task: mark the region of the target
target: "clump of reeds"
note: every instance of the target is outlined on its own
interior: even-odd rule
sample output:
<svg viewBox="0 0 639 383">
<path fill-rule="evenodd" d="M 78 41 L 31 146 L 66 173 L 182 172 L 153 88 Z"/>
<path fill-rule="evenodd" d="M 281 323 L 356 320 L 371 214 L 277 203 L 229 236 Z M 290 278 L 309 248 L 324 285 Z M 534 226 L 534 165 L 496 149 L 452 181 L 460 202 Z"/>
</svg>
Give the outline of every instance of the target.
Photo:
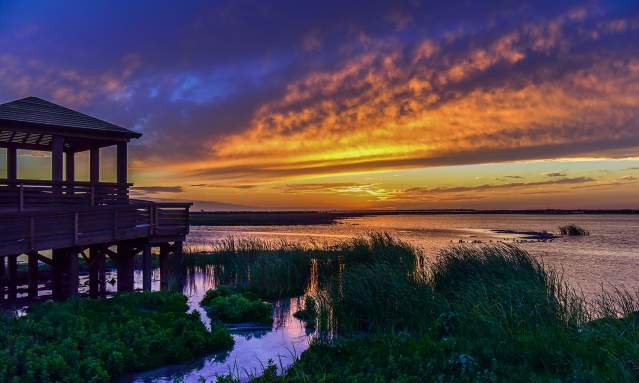
<svg viewBox="0 0 639 383">
<path fill-rule="evenodd" d="M 423 265 L 422 254 L 410 245 L 383 233 L 372 233 L 367 236 L 355 238 L 332 245 L 323 245 L 313 244 L 305 245 L 286 242 L 269 242 L 252 239 L 238 239 L 230 238 L 213 244 L 211 251 L 204 253 L 190 253 L 185 255 L 184 262 L 187 275 L 193 276 L 197 272 L 202 272 L 214 279 L 217 284 L 224 284 L 248 290 L 265 299 L 300 296 L 306 292 L 311 284 L 323 285 L 330 282 L 333 276 L 355 265 L 369 265 L 383 262 L 408 271 Z"/>
<path fill-rule="evenodd" d="M 619 291 L 601 294 L 598 299 L 590 303 L 566 284 L 561 275 L 548 268 L 525 251 L 511 245 L 476 247 L 452 247 L 444 250 L 426 272 L 401 270 L 384 262 L 356 266 L 335 276 L 332 284 L 318 294 L 320 301 L 320 312 L 328 316 L 328 327 L 340 340 L 323 341 L 312 347 L 286 375 L 293 381 L 301 376 L 311 381 L 315 378 L 332 376 L 346 379 L 350 376 L 373 381 L 412 380 L 424 375 L 424 371 L 443 380 L 468 381 L 539 381 L 572 379 L 598 381 L 635 381 L 639 376 L 638 370 L 639 350 L 634 346 L 639 340 L 639 296 Z M 342 337 L 354 333 L 364 333 L 366 337 Z M 382 366 L 371 370 L 363 366 Z"/>
<path fill-rule="evenodd" d="M 590 235 L 589 231 L 575 224 L 567 224 L 569 225 L 560 226 L 559 229 L 561 235 L 574 236 L 586 236 Z"/>
</svg>

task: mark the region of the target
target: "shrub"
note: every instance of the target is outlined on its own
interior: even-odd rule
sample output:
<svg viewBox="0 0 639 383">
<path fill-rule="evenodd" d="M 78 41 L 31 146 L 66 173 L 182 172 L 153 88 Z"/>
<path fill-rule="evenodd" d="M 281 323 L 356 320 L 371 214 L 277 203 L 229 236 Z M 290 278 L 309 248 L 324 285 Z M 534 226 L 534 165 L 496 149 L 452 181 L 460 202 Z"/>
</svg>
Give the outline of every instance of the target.
<svg viewBox="0 0 639 383">
<path fill-rule="evenodd" d="M 65 302 L 48 302 L 34 305 L 23 318 L 0 318 L 0 382 L 109 382 L 125 372 L 143 370 L 174 363 L 187 361 L 214 351 L 232 346 L 233 341 L 226 328 L 216 327 L 210 332 L 204 327 L 197 312 L 187 313 L 187 299 L 179 293 L 142 293 L 120 294 L 109 300 L 99 300 L 75 298 Z"/>
<path fill-rule="evenodd" d="M 249 292 L 235 292 L 227 286 L 222 285 L 216 289 L 208 291 L 200 304 L 206 308 L 208 314 L 212 319 L 227 323 L 257 322 L 260 323 L 272 323 L 273 319 L 273 307 L 270 303 L 264 302 Z"/>
</svg>

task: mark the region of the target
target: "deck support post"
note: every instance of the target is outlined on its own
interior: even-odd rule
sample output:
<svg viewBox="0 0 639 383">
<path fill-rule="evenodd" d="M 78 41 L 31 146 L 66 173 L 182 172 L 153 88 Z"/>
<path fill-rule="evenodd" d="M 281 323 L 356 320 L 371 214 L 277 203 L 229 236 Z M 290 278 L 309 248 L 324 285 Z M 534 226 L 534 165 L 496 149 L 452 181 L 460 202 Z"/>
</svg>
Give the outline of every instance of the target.
<svg viewBox="0 0 639 383">
<path fill-rule="evenodd" d="M 7 271 L 8 273 L 8 295 L 7 299 L 10 303 L 14 303 L 17 299 L 17 272 L 18 274 L 17 265 L 17 255 L 11 255 L 7 257 L 8 263 Z"/>
<path fill-rule="evenodd" d="M 38 281 L 39 283 L 38 274 L 38 254 L 35 252 L 30 252 L 28 255 L 28 294 L 29 298 L 34 298 L 38 297 Z"/>
<path fill-rule="evenodd" d="M 130 245 L 122 242 L 117 244 L 117 255 L 116 259 L 117 275 L 117 288 L 118 292 L 133 291 L 134 287 L 134 255 Z"/>
<path fill-rule="evenodd" d="M 127 198 L 126 192 L 127 184 L 127 142 L 122 142 L 117 144 L 117 158 L 116 175 L 118 187 L 118 199 L 123 200 Z"/>
<path fill-rule="evenodd" d="M 168 290 L 168 282 L 169 278 L 168 273 L 168 266 L 169 248 L 169 244 L 162 244 L 160 247 L 159 264 L 160 262 L 160 291 L 164 291 Z"/>
<path fill-rule="evenodd" d="M 63 300 L 78 293 L 78 286 L 79 282 L 78 277 L 78 248 L 64 248 L 62 249 L 54 249 L 52 257 L 52 282 L 53 298 L 57 300 Z"/>
<path fill-rule="evenodd" d="M 75 248 L 70 248 L 68 252 L 69 271 L 68 272 L 68 282 L 67 284 L 68 288 L 67 293 L 67 297 L 78 295 L 79 281 L 79 249 Z"/>
<path fill-rule="evenodd" d="M 106 280 L 105 270 L 106 272 L 105 254 L 99 246 L 90 246 L 89 269 L 89 290 L 91 299 L 106 295 Z"/>
<path fill-rule="evenodd" d="M 64 142 L 64 138 L 60 136 L 54 135 L 52 139 L 52 172 L 53 190 L 53 194 L 60 195 L 62 191 L 63 171 L 63 160 Z"/>
<path fill-rule="evenodd" d="M 75 180 L 75 152 L 71 151 L 66 152 L 65 162 L 66 180 L 68 183 L 67 190 L 67 194 L 71 195 L 74 194 L 74 187 L 73 183 Z"/>
<path fill-rule="evenodd" d="M 151 245 L 147 242 L 143 247 L 142 253 L 143 257 L 143 291 L 151 291 L 152 285 L 152 273 L 153 271 L 152 266 L 152 262 Z"/>
<path fill-rule="evenodd" d="M 6 268 L 5 269 L 6 262 L 6 257 L 0 257 L 0 304 L 4 303 L 5 298 L 6 272 L 5 274 Z"/>
<path fill-rule="evenodd" d="M 7 148 L 7 180 L 16 182 L 17 178 L 17 148 L 13 145 L 9 145 Z"/>
</svg>

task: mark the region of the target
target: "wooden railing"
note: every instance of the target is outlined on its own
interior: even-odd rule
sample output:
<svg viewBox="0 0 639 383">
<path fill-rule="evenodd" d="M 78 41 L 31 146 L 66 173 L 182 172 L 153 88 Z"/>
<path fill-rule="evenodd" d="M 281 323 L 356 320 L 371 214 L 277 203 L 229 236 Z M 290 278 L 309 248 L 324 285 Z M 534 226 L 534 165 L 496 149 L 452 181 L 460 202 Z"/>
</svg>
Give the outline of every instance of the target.
<svg viewBox="0 0 639 383">
<path fill-rule="evenodd" d="M 92 207 L 127 203 L 129 196 L 129 184 L 108 183 L 104 182 L 96 183 L 77 181 L 67 181 L 57 182 L 42 180 L 22 180 L 12 181 L 5 179 L 0 179 L 0 209 L 14 208 L 20 212 L 31 209 L 88 206 Z"/>
<path fill-rule="evenodd" d="M 156 203 L 148 201 L 132 200 L 127 205 L 109 205 L 74 209 L 48 210 L 0 213 L 0 256 L 16 254 L 49 249 L 112 243 L 123 240 L 160 237 L 167 238 L 182 238 L 189 232 L 188 217 L 190 204 L 178 203 Z"/>
</svg>

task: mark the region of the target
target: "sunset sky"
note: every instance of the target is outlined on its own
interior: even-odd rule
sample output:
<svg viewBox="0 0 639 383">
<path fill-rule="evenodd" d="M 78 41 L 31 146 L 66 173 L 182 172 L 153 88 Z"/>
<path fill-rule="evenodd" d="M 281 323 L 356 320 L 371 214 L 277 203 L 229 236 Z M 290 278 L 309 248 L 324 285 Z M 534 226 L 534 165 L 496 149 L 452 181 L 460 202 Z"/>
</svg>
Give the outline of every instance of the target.
<svg viewBox="0 0 639 383">
<path fill-rule="evenodd" d="M 293 1 L 4 1 L 0 2 L 0 103 L 32 95 L 61 104 L 142 133 L 142 138 L 130 144 L 130 177 L 137 187 L 134 194 L 148 198 L 198 201 L 195 209 L 504 208 L 639 208 L 639 4 L 636 0 L 591 2 L 447 1 Z M 50 160 L 45 154 L 21 151 L 20 177 L 45 178 L 50 175 Z M 112 152 L 104 150 L 105 179 L 112 178 Z M 88 174 L 80 156 L 80 180 Z"/>
</svg>

